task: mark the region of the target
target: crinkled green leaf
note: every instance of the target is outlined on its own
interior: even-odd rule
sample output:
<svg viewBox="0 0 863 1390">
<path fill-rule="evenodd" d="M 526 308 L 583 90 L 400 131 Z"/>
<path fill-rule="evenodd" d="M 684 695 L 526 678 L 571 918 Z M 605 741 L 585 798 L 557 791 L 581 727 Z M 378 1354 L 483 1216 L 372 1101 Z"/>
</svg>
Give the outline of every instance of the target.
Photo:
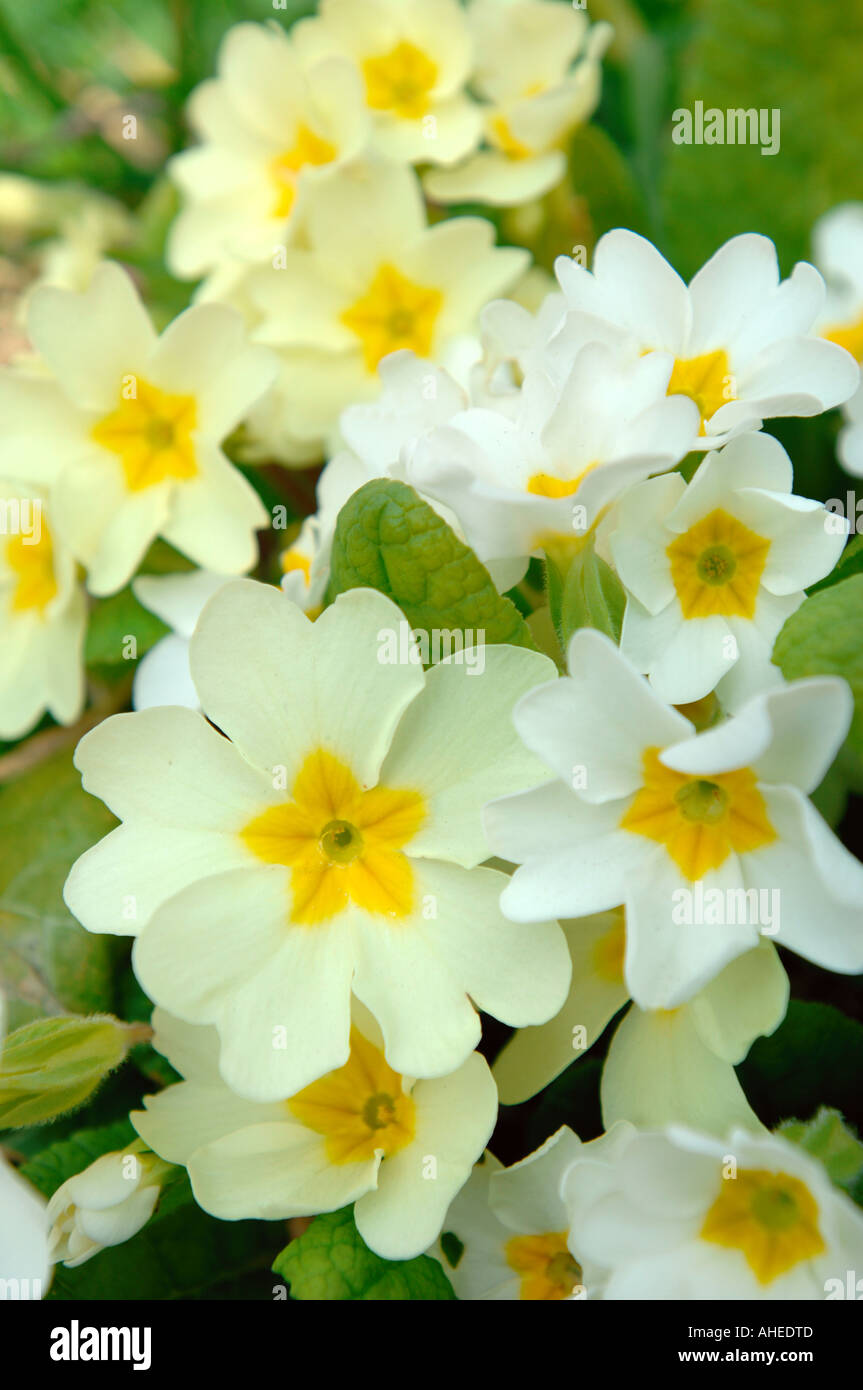
<svg viewBox="0 0 863 1390">
<path fill-rule="evenodd" d="M 863 574 L 854 574 L 829 588 L 811 595 L 786 621 L 776 640 L 772 658 L 788 680 L 824 674 L 839 675 L 849 682 L 854 698 L 855 711 L 849 735 L 852 750 L 863 754 Z"/>
<path fill-rule="evenodd" d="M 823 1107 L 810 1122 L 789 1121 L 780 1125 L 779 1132 L 786 1138 L 804 1148 L 824 1165 L 832 1182 L 849 1190 L 863 1173 L 863 1144 L 854 1132 L 845 1124 L 841 1115 L 837 1110 Z"/>
<path fill-rule="evenodd" d="M 367 483 L 352 496 L 339 513 L 333 545 L 327 602 L 350 589 L 370 586 L 397 602 L 415 631 L 484 631 L 486 643 L 507 643 L 535 649 L 524 619 L 510 600 L 499 595 L 486 569 L 439 515 L 410 486 L 396 480 L 378 479 Z"/>
<path fill-rule="evenodd" d="M 40 1014 L 66 1012 L 114 1012 L 113 965 L 124 946 L 115 938 L 88 933 L 75 921 L 62 900 L 62 886 L 75 859 L 117 824 L 104 804 L 84 792 L 70 753 L 59 754 L 24 776 L 0 787 L 0 983 L 10 1002 L 9 1028 Z"/>
<path fill-rule="evenodd" d="M 132 1037 L 129 1030 L 112 1018 L 86 1018 L 62 1016 L 36 1020 L 16 1030 L 7 1037 L 0 1052 L 0 1127 L 19 1127 L 42 1123 L 83 1105 L 105 1077 L 124 1060 Z"/>
<path fill-rule="evenodd" d="M 812 223 L 824 212 L 843 201 L 863 198 L 863 166 L 859 154 L 863 138 L 863 106 L 860 101 L 860 54 L 863 43 L 863 0 L 846 0 L 842 3 L 789 3 L 785 0 L 700 0 L 691 48 L 684 54 L 675 108 L 692 110 L 697 99 L 707 108 L 781 111 L 779 153 L 762 156 L 759 145 L 674 145 L 668 125 L 664 210 L 670 254 L 678 270 L 688 276 L 730 236 L 751 231 L 764 233 L 776 240 L 786 272 L 795 260 L 808 258 Z"/>
<path fill-rule="evenodd" d="M 364 1244 L 355 1225 L 351 1207 L 318 1216 L 304 1234 L 290 1243 L 275 1260 L 272 1269 L 289 1283 L 292 1298 L 302 1300 L 450 1300 L 456 1298 L 440 1264 L 434 1258 L 424 1255 L 402 1262 L 388 1261 L 371 1252 Z"/>
</svg>

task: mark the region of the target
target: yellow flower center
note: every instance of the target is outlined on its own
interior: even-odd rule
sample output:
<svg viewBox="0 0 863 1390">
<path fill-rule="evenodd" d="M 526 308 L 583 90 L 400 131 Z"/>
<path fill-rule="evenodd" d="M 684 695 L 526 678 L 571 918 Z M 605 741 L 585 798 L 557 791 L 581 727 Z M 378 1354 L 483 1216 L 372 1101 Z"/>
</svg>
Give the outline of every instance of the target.
<svg viewBox="0 0 863 1390">
<path fill-rule="evenodd" d="M 419 119 L 427 113 L 429 106 L 428 96 L 438 79 L 438 66 L 417 46 L 403 39 L 387 53 L 364 61 L 363 68 L 368 106 L 376 110 L 390 111 L 405 119 Z"/>
<path fill-rule="evenodd" d="M 858 362 L 863 361 L 863 312 L 857 319 L 842 325 L 837 325 L 824 331 L 821 336 L 825 339 L 845 348 Z"/>
<path fill-rule="evenodd" d="M 11 603 L 12 611 L 20 613 L 36 610 L 41 617 L 59 591 L 53 561 L 53 546 L 50 533 L 42 516 L 39 539 L 35 540 L 33 536 L 13 535 L 7 540 L 5 554 L 6 562 L 15 577 L 15 585 Z"/>
<path fill-rule="evenodd" d="M 431 353 L 436 323 L 443 304 L 443 295 L 438 289 L 418 285 L 403 275 L 392 264 L 384 264 L 378 270 L 367 292 L 341 315 L 341 320 L 361 341 L 366 368 L 373 373 L 383 356 L 400 349 L 410 349 L 421 357 L 428 357 Z"/>
<path fill-rule="evenodd" d="M 505 1245 L 505 1256 L 507 1263 L 520 1277 L 520 1299 L 534 1301 L 559 1301 L 567 1298 L 581 1281 L 582 1271 L 567 1247 L 567 1231 L 537 1235 L 512 1237 Z"/>
<path fill-rule="evenodd" d="M 604 981 L 615 984 L 622 984 L 624 980 L 624 967 L 626 940 L 624 911 L 621 907 L 615 915 L 615 921 L 605 934 L 596 941 L 592 953 L 592 961 L 596 974 Z"/>
<path fill-rule="evenodd" d="M 169 394 L 138 378 L 128 378 L 121 392 L 121 401 L 117 409 L 97 423 L 90 432 L 94 441 L 120 457 L 128 491 L 138 492 L 169 479 L 188 480 L 198 473 L 193 435 L 197 425 L 197 404 L 194 396 Z"/>
<path fill-rule="evenodd" d="M 721 406 L 736 398 L 734 391 L 728 356 L 724 349 L 717 350 L 689 359 L 679 359 L 675 361 L 667 391 L 668 395 L 681 394 L 689 397 L 697 404 L 701 417 L 700 435 L 705 433 L 705 424 Z"/>
<path fill-rule="evenodd" d="M 286 1103 L 290 1112 L 306 1127 L 324 1136 L 327 1158 L 334 1164 L 367 1161 L 380 1151 L 387 1157 L 406 1147 L 414 1138 L 416 1126 L 415 1103 L 404 1091 L 402 1077 L 389 1066 L 382 1053 L 355 1028 L 351 1029 L 351 1053 L 347 1063 L 299 1092 Z"/>
<path fill-rule="evenodd" d="M 347 766 L 325 750 L 316 750 L 307 757 L 295 780 L 289 803 L 267 809 L 240 832 L 243 843 L 261 860 L 290 867 L 292 898 L 290 922 L 312 926 L 332 919 L 352 903 L 370 913 L 396 919 L 410 915 L 415 897 L 413 869 L 400 848 L 415 836 L 426 815 L 425 802 L 417 792 L 379 786 L 363 791 Z"/>
<path fill-rule="evenodd" d="M 721 866 L 731 853 L 748 853 L 774 841 L 777 835 L 768 818 L 764 800 L 757 786 L 755 774 L 747 768 L 714 775 L 709 778 L 695 778 L 666 767 L 659 760 L 659 749 L 652 748 L 645 751 L 643 762 L 644 785 L 635 795 L 620 823 L 622 828 L 662 844 L 684 876 L 692 882 L 702 879 L 706 873 Z"/>
<path fill-rule="evenodd" d="M 275 157 L 270 163 L 270 174 L 275 190 L 275 200 L 271 215 L 278 218 L 287 218 L 291 213 L 296 197 L 298 179 L 303 167 L 310 165 L 319 167 L 334 161 L 337 152 L 333 145 L 320 137 L 305 124 L 298 126 L 296 138 L 292 147 Z"/>
<path fill-rule="evenodd" d="M 725 1247 L 742 1251 L 751 1270 L 760 1284 L 766 1286 L 801 1262 L 822 1253 L 826 1247 L 818 1225 L 818 1209 L 815 1199 L 802 1181 L 787 1174 L 755 1169 L 740 1171 L 735 1178 L 725 1178 L 719 1195 L 708 1212 L 700 1234 L 702 1240 Z"/>
<path fill-rule="evenodd" d="M 685 619 L 703 618 L 715 615 L 752 618 L 771 542 L 748 528 L 721 508 L 717 508 L 672 542 L 666 550 L 671 566 L 671 576 Z"/>
</svg>

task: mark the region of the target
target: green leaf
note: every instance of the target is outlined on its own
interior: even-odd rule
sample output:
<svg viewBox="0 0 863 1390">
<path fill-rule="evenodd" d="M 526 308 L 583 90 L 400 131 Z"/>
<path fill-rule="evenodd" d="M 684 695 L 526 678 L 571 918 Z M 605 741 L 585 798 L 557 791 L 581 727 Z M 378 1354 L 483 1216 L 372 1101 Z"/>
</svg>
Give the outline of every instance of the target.
<svg viewBox="0 0 863 1390">
<path fill-rule="evenodd" d="M 856 1135 L 844 1122 L 838 1110 L 823 1107 L 810 1122 L 789 1121 L 779 1125 L 779 1132 L 787 1139 L 804 1148 L 824 1165 L 833 1183 L 849 1190 L 863 1173 L 863 1144 Z"/>
<path fill-rule="evenodd" d="M 399 481 L 380 479 L 365 484 L 348 501 L 339 514 L 334 539 L 327 602 L 332 602 L 339 594 L 356 587 L 370 587 L 387 595 L 401 608 L 414 631 L 421 632 L 470 630 L 475 634 L 482 630 L 486 643 L 506 643 L 536 649 L 523 618 L 510 600 L 499 595 L 486 569 L 446 523 L 412 488 Z"/>
<path fill-rule="evenodd" d="M 673 145 L 669 128 L 664 203 L 670 254 L 677 269 L 688 276 L 730 236 L 745 232 L 764 232 L 776 241 L 786 272 L 794 261 L 808 256 L 811 224 L 836 203 L 863 198 L 863 163 L 858 156 L 863 138 L 863 107 L 859 99 L 860 71 L 859 55 L 863 41 L 863 0 L 848 0 L 842 4 L 788 4 L 786 0 L 701 0 L 698 27 L 690 50 L 683 55 L 681 86 L 674 105 L 692 110 L 697 99 L 707 108 L 781 111 L 781 147 L 776 155 L 762 155 L 759 145 Z"/>
<path fill-rule="evenodd" d="M 859 1081 L 863 1073 L 863 1025 L 828 1004 L 791 1000 L 784 1022 L 771 1036 L 757 1039 L 744 1062 L 738 1068 L 738 1075 L 749 1102 L 764 1124 L 772 1127 L 785 1120 L 810 1117 L 823 1105 L 834 1107 L 858 1128 L 863 1122 L 863 1101 Z"/>
<path fill-rule="evenodd" d="M 11 1003 L 9 1027 L 40 1014 L 68 1012 L 85 1013 L 114 1013 L 113 964 L 126 945 L 115 938 L 88 933 L 73 918 L 62 901 L 62 887 L 74 860 L 117 823 L 103 803 L 85 793 L 69 753 L 61 753 L 14 782 L 0 787 L 0 980 Z"/>
<path fill-rule="evenodd" d="M 122 1062 L 134 1038 L 134 1032 L 112 1018 L 83 1018 L 72 1016 L 36 1020 L 16 1030 L 7 1037 L 0 1053 L 0 1127 L 19 1127 L 42 1123 L 83 1105 L 104 1078 Z"/>
<path fill-rule="evenodd" d="M 384 1260 L 366 1247 L 356 1228 L 350 1207 L 336 1212 L 318 1216 L 304 1234 L 289 1244 L 274 1261 L 273 1269 L 290 1284 L 292 1298 L 302 1300 L 450 1300 L 455 1296 L 440 1264 L 426 1254 L 400 1263 Z"/>
<path fill-rule="evenodd" d="M 560 623 L 562 644 L 565 652 L 571 635 L 579 629 L 587 627 L 600 631 L 619 644 L 626 598 L 622 584 L 613 570 L 596 552 L 592 540 L 575 555 L 566 576 L 562 595 Z"/>
<path fill-rule="evenodd" d="M 863 614 L 863 574 L 854 574 L 829 588 L 812 595 L 787 619 L 776 640 L 772 658 L 788 680 L 822 674 L 838 675 L 847 680 L 853 693 L 855 710 L 849 734 L 851 749 L 863 754 Z"/>
<path fill-rule="evenodd" d="M 85 647 L 85 660 L 87 665 L 116 666 L 135 660 L 169 632 L 168 627 L 137 600 L 129 587 L 97 603 L 90 616 Z"/>
</svg>

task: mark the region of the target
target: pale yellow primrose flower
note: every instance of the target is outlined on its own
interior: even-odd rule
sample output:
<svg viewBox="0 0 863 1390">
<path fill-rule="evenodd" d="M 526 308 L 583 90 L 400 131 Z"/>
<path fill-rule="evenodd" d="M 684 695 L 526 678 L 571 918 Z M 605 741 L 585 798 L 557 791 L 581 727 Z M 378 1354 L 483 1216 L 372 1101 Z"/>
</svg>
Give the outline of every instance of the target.
<svg viewBox="0 0 863 1390">
<path fill-rule="evenodd" d="M 47 286 L 31 296 L 27 331 L 54 376 L 7 370 L 0 375 L 0 415 L 5 423 L 0 449 L 0 472 L 44 488 L 58 538 L 88 570 L 87 586 L 94 595 L 110 594 L 127 583 L 153 539 L 159 534 L 203 566 L 241 574 L 258 558 L 255 532 L 270 521 L 255 491 L 218 447 L 272 381 L 275 363 L 265 350 L 248 346 L 241 318 L 232 310 L 216 305 L 197 306 L 181 314 L 158 338 L 129 277 L 116 264 L 102 264 L 83 295 Z"/>
<path fill-rule="evenodd" d="M 483 218 L 453 218 L 429 228 L 418 179 L 410 169 L 384 163 L 359 163 L 315 185 L 306 202 L 307 245 L 287 249 L 278 267 L 253 271 L 247 287 L 263 320 L 254 333 L 256 340 L 279 349 L 283 368 L 275 392 L 291 435 L 301 442 L 332 440 L 342 408 L 378 396 L 381 386 L 377 367 L 388 354 L 407 348 L 420 357 L 443 363 L 461 336 L 474 331 L 480 310 L 488 300 L 507 292 L 527 266 L 529 253 L 517 248 L 495 248 L 493 226 Z M 273 431 L 272 396 L 263 402 L 260 413 L 269 432 Z M 251 427 L 254 434 L 259 412 L 252 412 Z"/>
<path fill-rule="evenodd" d="M 547 192 L 564 178 L 567 164 L 565 146 L 573 131 L 591 116 L 599 100 L 601 81 L 600 60 L 612 37 L 611 27 L 603 22 L 589 27 L 587 16 L 579 9 L 550 0 L 472 0 L 466 12 L 477 55 L 471 84 L 483 100 L 485 148 L 454 168 L 429 171 L 424 183 L 431 197 L 442 202 L 478 201 L 501 206 L 521 205 Z"/>
<path fill-rule="evenodd" d="M 41 495 L 19 483 L 0 482 L 0 680 L 0 738 L 12 740 L 24 734 L 48 711 L 59 723 L 70 724 L 80 715 L 84 699 L 83 648 L 87 614 L 84 593 L 77 580 L 74 560 L 68 549 L 55 534 Z"/>
<path fill-rule="evenodd" d="M 254 1100 L 281 1100 L 348 1061 L 351 992 L 369 1008 L 384 1032 L 387 1062 L 404 1076 L 439 1076 L 458 1068 L 480 1039 L 478 1007 L 514 1025 L 542 1022 L 561 1007 L 569 984 L 569 959 L 558 924 L 512 926 L 497 905 L 505 875 L 479 866 L 489 857 L 480 811 L 489 798 L 542 779 L 544 769 L 516 738 L 510 717 L 518 697 L 554 672 L 553 663 L 534 652 L 503 646 L 482 647 L 423 671 L 411 640 L 406 663 L 387 664 L 394 639 L 408 636 L 405 618 L 391 601 L 371 590 L 344 593 L 313 624 L 276 587 L 238 580 L 220 589 L 203 611 L 191 643 L 191 673 L 208 720 L 188 709 L 160 708 L 109 718 L 82 740 L 75 755 L 86 789 L 105 800 L 124 823 L 77 861 L 66 883 L 65 900 L 89 930 L 136 936 L 134 966 L 149 997 L 188 1022 L 216 1024 L 221 1038 L 221 1071 L 231 1088 Z"/>
<path fill-rule="evenodd" d="M 646 1129 L 679 1122 L 722 1135 L 734 1124 L 755 1130 L 761 1127 L 734 1073 L 756 1037 L 773 1033 L 786 1014 L 790 984 L 773 943 L 765 940 L 730 963 L 692 999 L 674 1009 L 641 1010 L 633 1004 L 614 1032 L 603 1068 L 600 1096 L 606 1128 L 623 1119 Z M 516 1031 L 495 1061 L 494 1072 L 503 1104 L 518 1104 L 537 1094 L 592 1047 L 613 1017 L 629 1003 L 630 995 L 623 976 L 626 947 L 625 913 L 621 908 L 561 922 L 572 957 L 572 980 L 568 997 L 560 1013 L 545 1024 Z"/>
<path fill-rule="evenodd" d="M 370 1014 L 354 1001 L 350 1057 L 346 1063 L 286 1100 L 263 1103 L 240 1098 L 227 1087 L 219 1072 L 219 1038 L 214 1028 L 189 1026 L 157 1008 L 154 1012 L 155 1044 L 186 1080 L 144 1100 L 145 1110 L 131 1114 L 137 1130 L 164 1158 L 187 1167 L 197 1204 L 220 1219 L 258 1218 L 276 1220 L 334 1210 L 355 1201 L 355 1223 L 368 1247 L 388 1259 L 408 1259 L 420 1254 L 438 1233 L 449 1202 L 467 1178 L 492 1131 L 497 1115 L 497 1094 L 487 1063 L 473 1052 L 453 1074 L 419 1082 L 395 1073 L 383 1056 L 381 1033 Z"/>
<path fill-rule="evenodd" d="M 481 114 L 464 91 L 474 53 L 464 12 L 457 0 L 335 0 L 322 0 L 317 16 L 299 22 L 292 30 L 293 42 L 306 61 L 336 53 L 350 58 L 362 80 L 366 104 L 372 116 L 374 145 L 385 157 L 404 163 L 449 164 L 465 155 L 480 142 Z"/>
<path fill-rule="evenodd" d="M 169 268 L 181 278 L 194 278 L 233 261 L 257 262 L 272 259 L 275 248 L 296 235 L 301 223 L 305 191 L 316 178 L 361 153 L 370 131 L 360 80 L 351 62 L 337 56 L 306 63 L 292 39 L 278 27 L 243 22 L 228 31 L 219 50 L 218 75 L 197 87 L 189 102 L 189 121 L 202 144 L 174 157 L 168 168 L 184 197 L 184 205 L 172 228 L 166 251 Z"/>
<path fill-rule="evenodd" d="M 600 1268 L 604 1299 L 824 1300 L 834 1283 L 845 1287 L 847 1270 L 859 1269 L 863 1260 L 863 1215 L 845 1194 L 832 1185 L 822 1165 L 797 1145 L 771 1133 L 759 1137 L 738 1129 L 720 1139 L 675 1126 L 660 1134 L 624 1130 L 620 1143 L 591 1161 L 585 1152 L 577 1156 L 562 1181 L 560 1190 L 571 1222 L 569 1248 Z"/>
</svg>

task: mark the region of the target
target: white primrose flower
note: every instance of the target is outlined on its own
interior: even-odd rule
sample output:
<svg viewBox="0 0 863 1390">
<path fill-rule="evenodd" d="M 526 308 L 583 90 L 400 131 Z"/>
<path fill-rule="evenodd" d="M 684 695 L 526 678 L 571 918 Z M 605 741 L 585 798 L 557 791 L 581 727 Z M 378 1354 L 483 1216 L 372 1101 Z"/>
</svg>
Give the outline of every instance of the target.
<svg viewBox="0 0 863 1390">
<path fill-rule="evenodd" d="M 374 145 L 387 158 L 403 163 L 450 164 L 477 146 L 481 133 L 481 114 L 464 90 L 472 66 L 472 44 L 462 6 L 453 0 L 350 0 L 321 0 L 317 16 L 300 21 L 291 29 L 294 43 L 307 62 L 335 53 L 350 58 L 362 80 L 365 102 L 371 115 Z"/>
<path fill-rule="evenodd" d="M 590 1282 L 592 1293 L 597 1283 L 590 1270 L 586 1274 L 568 1246 L 569 1218 L 559 1191 L 562 1178 L 577 1158 L 595 1159 L 608 1154 L 621 1139 L 622 1129 L 585 1144 L 565 1125 L 532 1154 L 507 1169 L 489 1152 L 455 1199 L 445 1219 L 441 1238 L 430 1252 L 441 1262 L 459 1299 L 467 1301 L 559 1301 L 587 1297 L 586 1283 Z"/>
<path fill-rule="evenodd" d="M 602 344 L 594 343 L 581 349 L 561 386 L 541 368 L 528 373 L 521 388 L 516 408 L 506 412 L 472 406 L 417 442 L 409 464 L 408 477 L 415 486 L 447 505 L 456 515 L 468 541 L 482 561 L 529 556 L 544 550 L 564 559 L 578 546 L 609 504 L 635 482 L 674 466 L 689 450 L 698 428 L 698 412 L 691 401 L 665 396 L 672 360 L 659 352 L 628 363 Z"/>
<path fill-rule="evenodd" d="M 766 940 L 732 961 L 690 1000 L 674 1009 L 641 1010 L 633 1004 L 616 1026 L 602 1070 L 600 1097 L 605 1128 L 623 1120 L 647 1129 L 678 1122 L 723 1135 L 734 1125 L 757 1131 L 761 1127 L 740 1086 L 734 1067 L 744 1059 L 756 1037 L 771 1034 L 785 1018 L 789 994 L 789 981 L 773 944 Z M 516 1031 L 493 1064 L 502 1104 L 519 1104 L 542 1090 L 589 1049 L 630 999 L 623 972 L 626 947 L 625 914 L 621 908 L 561 923 L 569 945 L 573 969 L 569 995 L 560 1013 L 548 1023 Z"/>
<path fill-rule="evenodd" d="M 47 1212 L 50 1259 L 72 1268 L 81 1265 L 105 1248 L 123 1243 L 139 1232 L 151 1217 L 160 1197 L 162 1181 L 171 1166 L 147 1150 L 141 1140 L 133 1140 L 125 1150 L 104 1154 L 60 1186 L 49 1201 Z"/>
<path fill-rule="evenodd" d="M 863 1264 L 863 1215 L 843 1192 L 832 1186 L 823 1167 L 802 1149 L 777 1135 L 754 1136 L 738 1129 L 722 1140 L 682 1128 L 673 1127 L 662 1133 L 626 1133 L 616 1148 L 593 1159 L 579 1154 L 562 1180 L 561 1193 L 570 1218 L 570 1246 L 605 1270 L 605 1300 L 661 1299 L 780 1300 L 824 1300 L 834 1279 L 845 1285 L 847 1271 Z"/>
<path fill-rule="evenodd" d="M 753 694 L 782 682 L 781 672 L 770 662 L 774 642 L 785 621 L 804 601 L 806 589 L 832 570 L 845 544 L 849 524 L 815 501 L 792 494 L 792 464 L 781 444 L 770 436 L 754 433 L 736 438 L 719 451 L 706 456 L 688 486 L 678 474 L 648 480 L 631 489 L 619 502 L 608 542 L 616 569 L 628 593 L 620 647 L 665 702 L 681 705 L 697 701 L 715 689 L 725 709 L 734 711 Z"/>
<path fill-rule="evenodd" d="M 513 921 L 582 916 L 624 904 L 627 922 L 624 973 L 629 994 L 642 1009 L 673 1008 L 694 996 L 731 961 L 758 944 L 759 928 L 749 907 L 766 890 L 781 911 L 771 914 L 772 939 L 825 968 L 853 974 L 863 969 L 863 866 L 842 846 L 806 798 L 820 783 L 845 738 L 852 715 L 852 697 L 846 682 L 830 677 L 802 680 L 753 698 L 737 715 L 699 735 L 684 716 L 662 702 L 608 638 L 590 629 L 577 630 L 569 645 L 569 676 L 530 692 L 514 710 L 514 722 L 525 744 L 557 773 L 557 780 L 486 806 L 485 823 L 493 853 L 520 865 L 502 894 L 501 907 Z"/>
<path fill-rule="evenodd" d="M 527 265 L 528 254 L 517 248 L 495 248 L 492 224 L 483 218 L 459 217 L 428 227 L 419 180 L 408 167 L 369 162 L 356 164 L 316 186 L 307 199 L 307 239 L 303 246 L 287 248 L 278 267 L 254 271 L 248 287 L 263 320 L 255 332 L 256 339 L 279 349 L 283 368 L 275 391 L 291 437 L 307 444 L 331 440 L 342 408 L 379 396 L 378 364 L 389 354 L 403 348 L 441 363 L 474 328 L 482 305 L 511 288 Z"/>
<path fill-rule="evenodd" d="M 48 286 L 34 293 L 29 305 L 28 332 L 54 376 L 7 371 L 0 376 L 0 414 L 4 421 L 0 470 L 45 489 L 58 538 L 88 570 L 88 589 L 97 596 L 112 593 L 127 583 L 153 539 L 159 534 L 202 566 L 238 573 L 249 569 L 258 555 L 254 532 L 270 520 L 254 490 L 218 447 L 271 382 L 276 366 L 266 350 L 248 346 L 240 316 L 223 306 L 203 305 L 186 310 L 158 338 L 129 277 L 117 265 L 105 263 L 82 295 Z"/>
<path fill-rule="evenodd" d="M 43 496 L 18 482 L 0 482 L 0 708 L 0 738 L 14 740 L 28 731 L 48 711 L 59 723 L 72 724 L 85 703 L 83 651 L 87 617 L 85 596 L 77 578 L 75 560 L 47 517 Z"/>
<path fill-rule="evenodd" d="M 814 259 L 827 281 L 827 297 L 817 328 L 821 337 L 840 346 L 850 353 L 859 364 L 863 359 L 863 203 L 847 203 L 834 208 L 817 222 L 813 231 Z M 863 476 L 863 386 L 841 406 L 846 425 L 840 432 L 837 443 L 837 455 L 847 471 L 856 476 Z"/>
<path fill-rule="evenodd" d="M 214 593 L 233 577 L 204 570 L 160 575 L 142 575 L 133 580 L 132 589 L 138 601 L 174 630 L 158 642 L 140 659 L 135 672 L 132 693 L 132 707 L 138 711 L 160 705 L 179 705 L 198 710 L 200 705 L 189 668 L 190 640 L 201 611 Z"/>
<path fill-rule="evenodd" d="M 38 1299 L 47 1291 L 51 1274 L 46 1225 L 46 1202 L 36 1188 L 17 1172 L 7 1161 L 0 1147 L 0 1277 L 9 1297 Z M 0 1055 L 2 1051 L 6 1025 L 6 1007 L 3 995 L 0 990 Z M 12 1293 L 13 1283 L 17 1293 Z"/>
<path fill-rule="evenodd" d="M 154 1011 L 155 1044 L 186 1079 L 143 1101 L 147 1109 L 131 1114 L 139 1134 L 166 1159 L 187 1167 L 195 1198 L 202 1208 L 220 1219 L 258 1218 L 276 1220 L 334 1210 L 354 1202 L 357 1227 L 368 1247 L 387 1259 L 409 1259 L 421 1253 L 438 1234 L 450 1200 L 467 1179 L 493 1129 L 497 1113 L 496 1089 L 485 1060 L 472 1052 L 453 1074 L 419 1082 L 396 1073 L 383 1057 L 381 1034 L 371 1015 L 355 1002 L 348 1062 L 285 1100 L 267 1103 L 246 1100 L 231 1092 L 218 1072 L 219 1038 L 214 1028 L 185 1025 L 159 1009 Z"/>
<path fill-rule="evenodd" d="M 71 910 L 92 931 L 136 935 L 134 966 L 149 997 L 186 1021 L 216 1024 L 222 1041 L 221 1072 L 234 1091 L 266 1102 L 290 1095 L 348 1060 L 351 992 L 370 1009 L 384 1032 L 387 1061 L 402 1074 L 419 1077 L 452 1073 L 481 1036 L 475 1006 L 516 1025 L 541 1022 L 561 1006 L 569 983 L 568 953 L 559 926 L 549 921 L 528 932 L 507 922 L 497 905 L 504 876 L 480 865 L 489 857 L 480 811 L 487 799 L 543 778 L 543 766 L 513 737 L 513 703 L 554 669 L 545 656 L 508 646 L 470 647 L 423 673 L 419 650 L 398 607 L 375 591 L 351 590 L 311 622 L 277 588 L 247 580 L 227 585 L 207 604 L 191 641 L 191 672 L 206 717 L 178 708 L 154 709 L 108 719 L 79 743 L 76 758 L 86 788 L 107 802 L 124 823 L 76 862 L 64 892 Z"/>
<path fill-rule="evenodd" d="M 574 129 L 588 119 L 598 103 L 601 83 L 600 61 L 614 31 L 605 23 L 589 26 L 586 15 L 577 9 L 544 0 L 472 0 L 466 12 L 477 55 L 471 84 L 483 101 L 485 148 L 452 170 L 432 170 L 424 180 L 431 197 L 442 202 L 478 201 L 501 206 L 521 205 L 541 195 L 563 180 L 566 170 L 565 146 Z"/>
<path fill-rule="evenodd" d="M 775 246 L 768 238 L 753 234 L 738 235 L 723 245 L 687 285 L 647 239 L 619 228 L 604 235 L 596 245 L 592 272 L 568 257 L 559 257 L 555 268 L 580 336 L 594 326 L 600 338 L 612 327 L 633 355 L 658 350 L 675 358 L 668 394 L 682 393 L 697 402 L 701 417 L 701 446 L 709 448 L 774 416 L 814 416 L 848 399 L 858 387 L 859 369 L 844 349 L 811 335 L 824 301 L 825 289 L 821 274 L 806 262 L 796 264 L 789 279 L 780 282 Z"/>
<path fill-rule="evenodd" d="M 165 256 L 171 271 L 183 279 L 219 270 L 227 261 L 255 262 L 270 261 L 277 247 L 294 238 L 302 221 L 303 199 L 311 182 L 360 154 L 370 131 L 361 82 L 352 64 L 339 56 L 307 64 L 291 37 L 277 26 L 242 22 L 227 31 L 218 55 L 218 75 L 195 88 L 189 103 L 189 123 L 202 143 L 170 160 L 169 171 L 185 201 L 169 235 Z"/>
</svg>

